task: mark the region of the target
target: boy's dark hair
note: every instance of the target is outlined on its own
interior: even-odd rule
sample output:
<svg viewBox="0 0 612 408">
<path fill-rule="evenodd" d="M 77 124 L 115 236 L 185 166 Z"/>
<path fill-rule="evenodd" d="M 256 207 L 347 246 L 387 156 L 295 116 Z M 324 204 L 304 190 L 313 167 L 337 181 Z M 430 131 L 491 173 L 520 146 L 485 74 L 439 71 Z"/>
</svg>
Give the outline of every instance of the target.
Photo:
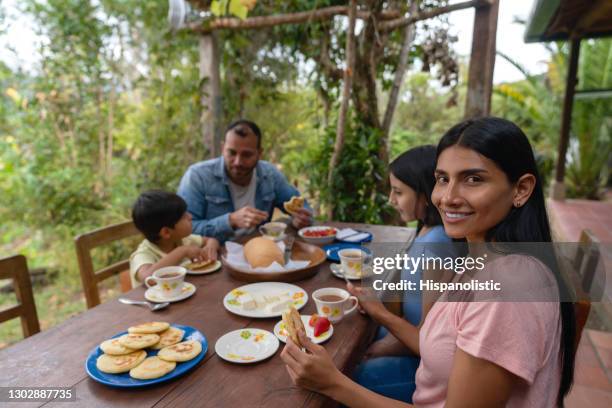
<svg viewBox="0 0 612 408">
<path fill-rule="evenodd" d="M 140 194 L 133 206 L 132 211 L 132 219 L 137 229 L 150 241 L 156 244 L 160 239 L 159 232 L 164 227 L 173 228 L 185 213 L 187 209 L 187 204 L 181 197 L 176 194 L 160 190 L 150 190 Z"/>
<path fill-rule="evenodd" d="M 260 129 L 254 122 L 244 119 L 240 119 L 231 123 L 227 128 L 225 134 L 229 133 L 231 131 L 242 137 L 246 137 L 250 134 L 256 135 L 257 143 L 257 149 L 261 148 L 261 139 L 262 137 Z"/>
</svg>

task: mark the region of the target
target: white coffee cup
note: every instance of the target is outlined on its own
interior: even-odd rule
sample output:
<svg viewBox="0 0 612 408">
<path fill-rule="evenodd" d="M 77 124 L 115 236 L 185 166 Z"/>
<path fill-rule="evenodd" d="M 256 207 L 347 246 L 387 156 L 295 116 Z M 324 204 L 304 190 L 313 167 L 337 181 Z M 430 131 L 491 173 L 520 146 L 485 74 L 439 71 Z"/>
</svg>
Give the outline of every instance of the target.
<svg viewBox="0 0 612 408">
<path fill-rule="evenodd" d="M 321 288 L 312 293 L 312 297 L 314 298 L 318 314 L 327 317 L 330 322 L 337 323 L 341 321 L 344 316 L 348 315 L 356 310 L 358 305 L 358 300 L 356 296 L 351 296 L 349 292 L 340 288 Z M 354 305 L 349 307 L 348 308 L 348 303 L 354 300 Z"/>
<path fill-rule="evenodd" d="M 259 227 L 259 231 L 264 237 L 275 241 L 279 241 L 283 238 L 287 224 L 280 222 L 269 222 Z"/>
<path fill-rule="evenodd" d="M 152 276 L 147 277 L 145 280 L 145 285 L 150 288 L 155 286 L 159 291 L 162 297 L 171 298 L 178 296 L 181 293 L 184 283 L 185 276 L 187 271 L 184 267 L 176 266 L 170 266 L 161 268 L 155 271 Z M 155 281 L 155 284 L 150 283 Z"/>
<path fill-rule="evenodd" d="M 343 271 L 346 275 L 356 277 L 362 277 L 363 275 L 364 265 L 367 264 L 370 258 L 370 255 L 364 251 L 358 248 L 346 248 L 338 251 L 338 253 Z"/>
</svg>

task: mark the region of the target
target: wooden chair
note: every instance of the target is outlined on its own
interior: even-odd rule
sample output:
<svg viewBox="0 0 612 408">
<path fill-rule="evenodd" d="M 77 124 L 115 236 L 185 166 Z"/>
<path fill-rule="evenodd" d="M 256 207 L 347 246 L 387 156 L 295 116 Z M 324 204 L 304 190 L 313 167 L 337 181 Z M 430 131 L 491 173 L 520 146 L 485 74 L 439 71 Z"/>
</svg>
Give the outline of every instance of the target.
<svg viewBox="0 0 612 408">
<path fill-rule="evenodd" d="M 40 332 L 40 328 L 35 304 L 32 289 L 26 258 L 22 254 L 0 259 L 0 279 L 12 279 L 15 293 L 19 304 L 2 310 L 0 310 L 0 322 L 4 322 L 18 317 L 20 318 L 24 337 L 28 337 Z"/>
<path fill-rule="evenodd" d="M 590 293 L 600 256 L 598 245 L 599 241 L 590 230 L 586 229 L 581 232 L 578 244 L 571 260 L 561 259 L 560 264 L 563 279 L 568 287 L 572 299 L 574 299 L 574 305 L 576 321 L 576 329 L 575 348 L 576 350 L 591 309 L 591 300 Z"/>
<path fill-rule="evenodd" d="M 91 253 L 93 249 L 112 242 L 134 236 L 140 234 L 134 225 L 132 221 L 129 221 L 102 228 L 80 235 L 75 238 L 75 243 L 80 272 L 88 309 L 101 304 L 98 283 L 118 274 L 120 280 L 122 292 L 128 292 L 132 287 L 129 272 L 129 260 L 127 259 L 120 261 L 96 271 L 94 268 Z"/>
</svg>

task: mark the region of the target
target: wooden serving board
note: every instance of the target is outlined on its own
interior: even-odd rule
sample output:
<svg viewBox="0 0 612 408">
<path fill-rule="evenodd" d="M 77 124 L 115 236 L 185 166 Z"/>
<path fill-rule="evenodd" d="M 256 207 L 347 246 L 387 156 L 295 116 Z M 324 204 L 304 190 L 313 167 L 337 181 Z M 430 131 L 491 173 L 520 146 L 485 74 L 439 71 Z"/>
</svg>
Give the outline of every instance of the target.
<svg viewBox="0 0 612 408">
<path fill-rule="evenodd" d="M 325 253 L 320 247 L 296 240 L 292 248 L 292 252 L 290 258 L 294 260 L 309 260 L 310 264 L 307 267 L 284 272 L 255 272 L 240 268 L 235 268 L 224 262 L 224 267 L 232 277 L 245 282 L 265 282 L 269 281 L 286 282 L 293 282 L 314 276 L 318 271 L 317 267 L 326 261 L 326 257 Z"/>
</svg>

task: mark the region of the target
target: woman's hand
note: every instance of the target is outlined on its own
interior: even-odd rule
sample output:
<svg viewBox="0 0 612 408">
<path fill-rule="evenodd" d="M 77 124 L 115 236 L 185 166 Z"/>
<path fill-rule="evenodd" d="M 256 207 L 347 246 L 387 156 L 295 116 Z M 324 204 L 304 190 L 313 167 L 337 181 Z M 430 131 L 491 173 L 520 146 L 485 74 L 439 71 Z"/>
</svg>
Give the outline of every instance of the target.
<svg viewBox="0 0 612 408">
<path fill-rule="evenodd" d="M 384 315 L 390 313 L 372 290 L 362 287 L 355 287 L 352 283 L 347 283 L 347 289 L 352 295 L 357 297 L 359 301 L 359 311 L 362 313 L 367 314 L 373 319 L 380 323 Z"/>
<path fill-rule="evenodd" d="M 301 351 L 289 337 L 285 346 L 280 355 L 294 384 L 307 389 L 329 395 L 332 391 L 334 387 L 338 386 L 343 375 L 336 367 L 324 347 L 315 344 L 300 330 L 298 334 L 300 341 L 308 352 Z"/>
<path fill-rule="evenodd" d="M 208 260 L 211 260 L 216 261 L 218 258 L 218 253 L 220 246 L 219 242 L 217 239 L 213 238 L 206 238 L 206 243 L 203 248 L 204 251 Z"/>
</svg>

